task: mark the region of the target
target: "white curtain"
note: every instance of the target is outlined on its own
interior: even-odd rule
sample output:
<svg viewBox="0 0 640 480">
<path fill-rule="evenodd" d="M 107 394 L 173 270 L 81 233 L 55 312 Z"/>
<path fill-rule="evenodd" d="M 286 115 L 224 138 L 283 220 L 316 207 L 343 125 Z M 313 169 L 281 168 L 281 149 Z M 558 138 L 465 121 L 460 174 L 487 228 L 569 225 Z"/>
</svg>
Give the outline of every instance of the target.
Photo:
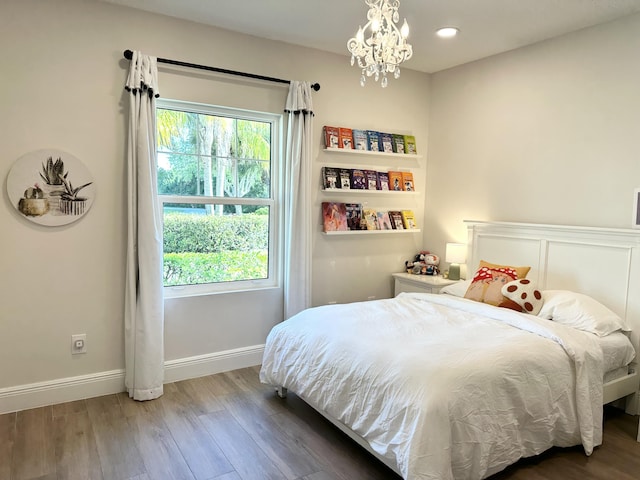
<svg viewBox="0 0 640 480">
<path fill-rule="evenodd" d="M 164 314 L 162 268 L 162 218 L 157 199 L 156 166 L 156 128 L 155 105 L 158 94 L 157 59 L 135 51 L 132 56 L 128 78 L 125 87 L 129 94 L 128 165 L 128 224 L 125 305 L 125 384 L 130 397 L 136 400 L 150 400 L 162 396 L 164 373 Z"/>
<path fill-rule="evenodd" d="M 311 220 L 314 216 L 311 211 L 310 201 L 313 112 L 310 82 L 291 81 L 285 109 L 288 114 L 288 122 L 286 148 L 285 189 L 285 259 L 284 300 L 284 318 L 287 319 L 311 305 Z"/>
</svg>

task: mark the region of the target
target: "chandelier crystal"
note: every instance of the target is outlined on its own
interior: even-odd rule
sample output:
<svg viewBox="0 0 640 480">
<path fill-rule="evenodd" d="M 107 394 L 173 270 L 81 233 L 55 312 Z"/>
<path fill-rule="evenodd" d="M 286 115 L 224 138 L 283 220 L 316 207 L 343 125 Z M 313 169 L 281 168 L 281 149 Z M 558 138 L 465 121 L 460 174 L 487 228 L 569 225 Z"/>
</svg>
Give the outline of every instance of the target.
<svg viewBox="0 0 640 480">
<path fill-rule="evenodd" d="M 357 60 L 358 65 L 362 70 L 360 81 L 361 86 L 365 85 L 367 77 L 373 76 L 376 82 L 382 77 L 381 84 L 383 88 L 387 86 L 387 73 L 392 74 L 396 80 L 400 75 L 400 64 L 412 57 L 412 46 L 407 43 L 409 28 L 405 18 L 400 30 L 396 25 L 399 20 L 399 0 L 364 0 L 369 8 L 367 15 L 367 22 L 364 27 L 360 26 L 355 37 L 348 40 L 347 47 L 351 55 L 351 65 L 353 66 Z"/>
</svg>

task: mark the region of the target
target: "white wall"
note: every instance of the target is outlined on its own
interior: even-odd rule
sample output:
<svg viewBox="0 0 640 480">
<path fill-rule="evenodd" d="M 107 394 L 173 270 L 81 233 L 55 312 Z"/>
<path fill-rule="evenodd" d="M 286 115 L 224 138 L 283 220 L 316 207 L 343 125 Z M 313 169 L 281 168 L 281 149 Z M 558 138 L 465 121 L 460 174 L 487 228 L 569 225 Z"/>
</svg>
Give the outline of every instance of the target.
<svg viewBox="0 0 640 480">
<path fill-rule="evenodd" d="M 428 231 L 425 244 L 441 247 L 447 240 L 467 241 L 463 219 L 531 222 L 626 228 L 631 228 L 633 189 L 640 186 L 640 61 L 640 14 L 435 74 L 431 78 L 431 95 L 427 211 Z"/>
<path fill-rule="evenodd" d="M 4 183 L 13 162 L 25 153 L 44 148 L 56 148 L 69 152 L 84 162 L 96 180 L 96 199 L 90 211 L 81 220 L 64 227 L 41 227 L 20 217 L 4 192 L 0 206 L 0 268 L 0 412 L 3 398 L 17 398 L 12 405 L 38 387 L 64 384 L 71 377 L 91 378 L 110 371 L 112 381 L 123 368 L 123 300 L 125 224 L 125 168 L 127 103 L 123 91 L 128 62 L 121 57 L 124 49 L 136 49 L 157 56 L 277 77 L 319 82 L 323 88 L 314 95 L 316 143 L 313 185 L 320 185 L 320 166 L 328 159 L 321 150 L 321 129 L 324 124 L 413 133 L 423 153 L 427 149 L 428 76 L 407 70 L 384 91 L 376 83 L 360 88 L 358 70 L 349 66 L 349 57 L 323 53 L 89 0 L 5 0 L 0 3 L 0 57 L 3 61 L 0 92 L 2 153 L 0 157 L 0 177 Z M 166 300 L 166 355 L 169 362 L 261 345 L 270 327 L 282 318 L 281 291 L 267 291 L 258 299 L 241 294 Z M 400 270 L 403 261 L 422 247 L 420 235 L 364 237 L 331 240 L 320 234 L 320 192 L 313 191 L 314 217 L 317 221 L 313 241 L 313 303 L 320 304 L 330 300 L 345 301 L 391 296 L 390 273 Z M 162 96 L 242 107 L 259 105 L 266 110 L 282 111 L 287 87 L 272 85 L 250 85 L 235 78 L 163 67 L 159 76 Z M 70 338 L 72 333 L 88 334 L 88 354 L 71 357 Z M 424 158 L 416 169 L 418 187 L 421 191 L 415 209 L 422 224 L 426 163 Z M 51 394 L 52 402 L 68 398 Z"/>
</svg>

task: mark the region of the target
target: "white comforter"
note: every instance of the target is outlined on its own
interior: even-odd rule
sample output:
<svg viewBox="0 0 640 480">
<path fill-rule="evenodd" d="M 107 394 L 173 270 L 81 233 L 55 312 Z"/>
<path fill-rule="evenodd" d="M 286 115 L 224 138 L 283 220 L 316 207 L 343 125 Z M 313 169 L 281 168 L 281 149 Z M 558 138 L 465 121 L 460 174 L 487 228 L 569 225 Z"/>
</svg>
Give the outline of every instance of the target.
<svg viewBox="0 0 640 480">
<path fill-rule="evenodd" d="M 263 382 L 289 388 L 310 404 L 348 426 L 363 438 L 407 479 L 481 479 L 501 470 L 523 457 L 535 455 L 553 446 L 570 446 L 582 443 L 587 455 L 602 441 L 602 353 L 593 336 L 540 318 L 445 295 L 404 293 L 393 299 L 311 308 L 274 327 L 267 339 L 260 377 Z"/>
</svg>

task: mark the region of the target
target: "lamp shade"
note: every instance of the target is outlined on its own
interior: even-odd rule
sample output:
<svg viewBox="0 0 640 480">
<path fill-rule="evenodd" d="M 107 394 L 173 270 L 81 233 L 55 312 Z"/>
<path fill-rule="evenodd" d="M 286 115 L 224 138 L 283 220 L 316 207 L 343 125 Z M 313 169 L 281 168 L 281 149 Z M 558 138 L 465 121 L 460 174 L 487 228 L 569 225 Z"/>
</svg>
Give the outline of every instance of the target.
<svg viewBox="0 0 640 480">
<path fill-rule="evenodd" d="M 445 261 L 449 263 L 458 264 L 464 264 L 466 261 L 466 253 L 467 247 L 465 244 L 457 243 L 447 243 L 446 248 Z"/>
</svg>

